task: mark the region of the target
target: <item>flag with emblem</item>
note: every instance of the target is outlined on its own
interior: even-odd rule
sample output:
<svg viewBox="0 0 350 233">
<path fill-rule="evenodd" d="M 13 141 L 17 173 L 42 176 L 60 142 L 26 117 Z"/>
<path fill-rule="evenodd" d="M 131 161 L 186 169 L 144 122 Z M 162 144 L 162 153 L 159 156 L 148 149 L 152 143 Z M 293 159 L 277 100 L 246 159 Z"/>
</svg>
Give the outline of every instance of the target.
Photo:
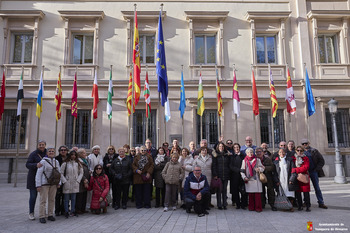
<svg viewBox="0 0 350 233">
<path fill-rule="evenodd" d="M 19 83 L 17 97 L 17 119 L 19 122 L 20 115 L 21 117 L 22 107 L 22 101 L 24 97 L 23 86 L 23 68 L 22 71 Z"/>
<path fill-rule="evenodd" d="M 112 73 L 112 68 L 110 71 L 110 75 L 108 91 L 107 102 L 107 107 L 106 111 L 109 119 L 113 118 L 112 117 L 112 98 L 114 95 L 113 90 Z"/>
<path fill-rule="evenodd" d="M 72 93 L 71 106 L 71 114 L 73 117 L 77 118 L 77 108 L 78 110 L 77 101 L 77 72 L 75 72 L 75 76 L 74 80 Z"/>
<path fill-rule="evenodd" d="M 270 65 L 269 63 L 269 80 L 270 92 L 270 96 L 272 107 L 272 114 L 273 118 L 275 118 L 277 114 L 278 107 L 278 103 L 276 95 L 276 92 L 273 79 L 272 72 Z"/>
<path fill-rule="evenodd" d="M 238 90 L 238 86 L 237 83 L 235 69 L 233 72 L 234 77 L 233 78 L 233 114 L 236 114 L 238 118 L 239 117 L 240 111 L 240 99 Z"/>
<path fill-rule="evenodd" d="M 252 71 L 252 91 L 253 107 L 253 111 L 254 115 L 259 115 L 259 102 L 257 90 L 256 85 L 254 73 L 253 68 Z"/>
<path fill-rule="evenodd" d="M 58 80 L 57 83 L 55 96 L 56 110 L 56 121 L 60 120 L 61 116 L 61 107 L 62 91 L 61 76 L 61 72 L 59 72 Z"/>
<path fill-rule="evenodd" d="M 285 99 L 287 104 L 287 112 L 293 115 L 295 114 L 296 110 L 296 105 L 294 93 L 289 69 L 288 69 L 287 86 L 286 91 L 286 95 Z"/>
<path fill-rule="evenodd" d="M 134 24 L 134 35 L 133 54 L 133 58 L 134 78 L 134 97 L 135 107 L 138 103 L 140 98 L 141 92 L 141 86 L 140 75 L 141 71 L 140 62 L 139 40 L 138 26 L 137 17 L 137 13 L 135 9 Z"/>
<path fill-rule="evenodd" d="M 132 109 L 131 111 L 132 102 L 133 102 L 133 112 L 135 112 L 135 101 L 132 101 L 132 76 L 132 72 L 130 72 L 129 80 L 128 91 L 126 105 L 127 103 L 128 116 L 132 115 L 131 114 Z"/>
<path fill-rule="evenodd" d="M 144 96 L 146 104 L 146 118 L 149 118 L 150 117 L 151 105 L 150 91 L 149 86 L 148 75 L 148 71 L 146 71 L 145 83 L 144 88 Z"/>
<path fill-rule="evenodd" d="M 201 116 L 203 115 L 205 109 L 204 98 L 203 87 L 202 82 L 202 78 L 201 73 L 200 71 L 199 84 L 198 89 L 197 106 L 197 114 Z"/>
<path fill-rule="evenodd" d="M 219 80 L 218 70 L 216 68 L 216 82 L 217 98 L 217 108 L 219 117 L 223 116 L 222 115 L 222 100 L 221 91 L 220 87 Z"/>
<path fill-rule="evenodd" d="M 41 71 L 40 81 L 39 84 L 37 100 L 36 115 L 39 119 L 41 116 L 42 108 L 43 102 L 42 104 L 42 99 L 44 95 L 43 77 L 43 71 Z"/>
<path fill-rule="evenodd" d="M 180 100 L 180 107 L 179 105 L 180 115 L 182 119 L 185 111 L 186 105 L 185 91 L 183 75 L 183 70 L 181 73 L 181 83 Z"/>
<path fill-rule="evenodd" d="M 99 99 L 98 90 L 97 73 L 97 69 L 95 69 L 95 74 L 93 86 L 92 92 L 93 102 L 93 118 L 96 119 L 97 119 L 98 115 L 97 106 L 98 108 Z"/>
<path fill-rule="evenodd" d="M 0 120 L 2 120 L 2 116 L 4 111 L 4 106 L 6 94 L 5 87 L 6 89 L 6 82 L 5 75 L 5 71 L 3 71 L 2 86 L 1 85 L 0 100 Z"/>
</svg>

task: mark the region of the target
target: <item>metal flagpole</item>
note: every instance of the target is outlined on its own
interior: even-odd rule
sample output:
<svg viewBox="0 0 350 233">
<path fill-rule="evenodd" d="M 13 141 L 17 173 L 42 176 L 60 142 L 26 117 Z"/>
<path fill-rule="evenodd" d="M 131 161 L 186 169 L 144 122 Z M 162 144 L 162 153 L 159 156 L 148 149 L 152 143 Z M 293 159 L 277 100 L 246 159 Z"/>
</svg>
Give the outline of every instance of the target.
<svg viewBox="0 0 350 233">
<path fill-rule="evenodd" d="M 150 113 L 151 115 L 150 111 L 147 118 L 146 116 L 146 140 L 148 137 L 148 133 L 149 123 Z M 148 65 L 146 65 L 146 73 L 148 73 Z M 148 108 L 147 103 L 146 101 L 146 108 Z"/>
<path fill-rule="evenodd" d="M 19 153 L 20 137 L 20 132 L 22 116 L 22 100 L 20 103 L 21 106 L 20 107 L 21 110 L 19 120 L 17 126 L 17 140 L 16 151 L 15 168 L 15 172 L 14 187 L 17 187 L 17 183 L 18 167 L 18 161 Z M 22 79 L 23 77 L 24 68 L 22 65 Z M 23 83 L 23 80 L 22 81 Z"/>
<path fill-rule="evenodd" d="M 133 67 L 134 67 L 132 63 L 131 67 L 132 79 L 132 96 L 131 107 L 131 111 L 129 125 L 129 129 L 130 135 L 129 133 L 130 139 L 130 147 L 133 147 L 133 122 L 134 106 L 134 74 L 133 69 L 134 71 Z M 136 5 L 135 8 L 136 10 Z"/>
<path fill-rule="evenodd" d="M 203 131 L 202 118 L 202 114 L 200 117 L 200 140 L 204 139 L 203 138 Z M 202 64 L 200 64 L 200 76 L 201 74 Z M 202 86 L 203 88 L 203 83 Z M 204 93 L 204 90 L 203 91 Z M 197 110 L 198 112 L 198 109 Z"/>
<path fill-rule="evenodd" d="M 41 113 L 39 118 L 38 116 L 37 130 L 37 134 L 36 143 L 38 143 L 39 139 L 40 127 L 40 123 Z M 44 80 L 44 64 L 42 67 L 42 74 Z M 40 88 L 40 80 L 39 82 L 39 90 Z M 42 101 L 41 103 L 41 107 L 43 105 Z"/>
<path fill-rule="evenodd" d="M 56 152 L 57 144 L 57 133 L 58 121 L 56 118 L 55 127 L 55 141 L 54 146 Z M 61 66 L 59 66 L 59 74 L 61 77 Z M 56 115 L 57 113 L 57 108 L 56 110 Z M 61 83 L 61 80 L 60 81 Z"/>
<path fill-rule="evenodd" d="M 182 116 L 182 147 L 184 147 L 184 117 L 185 111 Z M 183 76 L 183 65 L 181 65 L 182 74 Z M 181 104 L 181 97 L 180 99 L 180 106 Z"/>
<path fill-rule="evenodd" d="M 109 145 L 112 145 L 112 121 L 113 117 L 110 117 L 112 118 L 108 120 L 110 120 L 110 124 L 109 129 L 110 127 L 109 132 L 110 130 L 109 137 Z M 110 73 L 111 77 L 113 77 L 112 74 L 112 65 L 110 65 L 110 69 L 111 75 Z M 112 115 L 112 112 L 111 113 Z"/>
<path fill-rule="evenodd" d="M 75 139 L 76 125 L 76 119 L 73 115 L 73 134 L 72 143 L 72 147 L 76 146 L 75 145 L 75 143 L 76 137 Z M 78 75 L 77 70 L 77 66 L 76 68 L 76 72 L 75 70 L 76 74 L 76 78 Z M 74 84 L 73 85 L 74 87 Z"/>
</svg>

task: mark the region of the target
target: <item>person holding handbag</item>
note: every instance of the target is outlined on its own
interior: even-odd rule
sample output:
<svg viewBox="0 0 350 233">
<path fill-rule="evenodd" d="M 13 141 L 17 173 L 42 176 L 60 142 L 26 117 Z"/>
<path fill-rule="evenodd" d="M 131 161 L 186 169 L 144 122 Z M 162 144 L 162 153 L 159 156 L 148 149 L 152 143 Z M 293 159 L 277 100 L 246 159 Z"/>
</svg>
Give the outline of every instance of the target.
<svg viewBox="0 0 350 233">
<path fill-rule="evenodd" d="M 92 213 L 97 215 L 101 213 L 101 208 L 103 211 L 103 213 L 106 213 L 108 204 L 107 198 L 106 198 L 110 188 L 109 183 L 108 177 L 104 173 L 102 165 L 98 164 L 97 164 L 94 169 L 93 174 L 90 179 L 89 185 L 86 185 L 86 187 L 90 192 L 92 189 L 92 195 L 90 207 Z"/>
<path fill-rule="evenodd" d="M 296 173 L 299 177 L 305 178 L 307 183 L 301 182 L 301 178 L 298 178 L 299 190 L 295 192 L 295 194 L 298 204 L 298 209 L 299 211 L 303 210 L 303 206 L 302 205 L 303 203 L 301 193 L 302 191 L 303 193 L 306 206 L 306 211 L 308 212 L 312 211 L 310 209 L 311 204 L 310 201 L 310 185 L 308 173 L 309 165 L 309 161 L 308 157 L 304 154 L 304 150 L 302 146 L 297 146 L 296 151 L 296 153 L 293 158 L 293 162 L 294 162 L 296 167 L 292 169 L 292 173 Z"/>
<path fill-rule="evenodd" d="M 230 156 L 224 143 L 223 142 L 219 142 L 217 146 L 215 151 L 213 151 L 212 173 L 214 179 L 221 179 L 222 185 L 222 189 L 218 188 L 216 193 L 218 209 L 222 210 L 222 209 L 226 210 L 227 208 L 227 190 L 228 182 L 230 178 Z"/>
<path fill-rule="evenodd" d="M 257 158 L 254 154 L 254 150 L 251 148 L 247 148 L 245 151 L 246 156 L 242 163 L 241 170 L 241 176 L 245 183 L 246 192 L 248 193 L 249 199 L 249 205 L 248 207 L 250 211 L 262 212 L 261 192 L 262 194 L 262 184 L 259 178 L 259 172 L 263 172 L 264 171 L 264 167 L 261 162 L 259 158 Z"/>
</svg>

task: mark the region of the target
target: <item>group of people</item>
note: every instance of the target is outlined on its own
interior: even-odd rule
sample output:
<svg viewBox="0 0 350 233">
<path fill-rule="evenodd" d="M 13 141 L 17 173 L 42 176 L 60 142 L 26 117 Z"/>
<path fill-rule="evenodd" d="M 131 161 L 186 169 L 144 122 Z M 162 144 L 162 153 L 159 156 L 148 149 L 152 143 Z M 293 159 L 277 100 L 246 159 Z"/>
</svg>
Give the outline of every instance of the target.
<svg viewBox="0 0 350 233">
<path fill-rule="evenodd" d="M 95 214 L 106 213 L 109 203 L 116 211 L 120 208 L 126 209 L 130 194 L 137 208 L 151 208 L 152 192 L 155 187 L 155 208 L 164 207 L 163 211 L 176 210 L 179 201 L 187 213 L 191 213 L 192 207 L 199 217 L 209 214 L 208 210 L 214 207 L 211 203 L 211 195 L 216 193 L 217 209 L 226 210 L 228 206 L 228 185 L 230 181 L 230 192 L 232 196 L 232 205 L 239 209 L 261 212 L 268 203 L 273 211 L 277 210 L 275 203 L 275 195 L 283 193 L 299 211 L 306 207 L 306 211 L 310 211 L 310 178 L 313 183 L 320 208 L 326 208 L 318 182 L 318 177 L 325 176 L 322 170 L 324 159 L 317 149 L 310 147 L 308 140 L 303 139 L 300 146 L 295 147 L 294 141 L 280 142 L 278 151 L 273 154 L 269 152 L 267 144 L 263 143 L 260 148 L 254 145 L 251 137 L 247 136 L 242 147 L 231 140 L 224 141 L 222 136 L 213 149 L 208 148 L 207 140 L 203 139 L 200 143 L 200 148 L 196 148 L 195 143 L 191 141 L 188 148 L 180 148 L 178 141 L 174 139 L 171 149 L 166 141 L 157 149 L 153 147 L 151 141 L 147 139 L 144 146 L 130 148 L 128 144 L 117 149 L 113 146 L 108 147 L 105 155 L 101 155 L 101 148 L 96 144 L 92 149 L 92 153 L 87 156 L 86 149 L 73 147 L 70 151 L 67 146 L 60 146 L 58 150 L 59 154 L 55 156 L 55 148 L 46 146 L 46 141 L 39 141 L 36 150 L 29 155 L 26 165 L 28 169 L 27 188 L 30 192 L 29 205 L 29 219 L 35 220 L 34 211 L 38 191 L 40 195 L 39 221 L 46 224 L 46 216 L 48 221 L 55 221 L 54 212 L 56 216 L 63 215 L 67 218 L 86 213 L 88 208 Z M 300 196 L 303 192 L 304 199 Z M 294 211 L 293 207 L 289 210 Z M 110 186 L 112 191 L 110 195 Z"/>
</svg>

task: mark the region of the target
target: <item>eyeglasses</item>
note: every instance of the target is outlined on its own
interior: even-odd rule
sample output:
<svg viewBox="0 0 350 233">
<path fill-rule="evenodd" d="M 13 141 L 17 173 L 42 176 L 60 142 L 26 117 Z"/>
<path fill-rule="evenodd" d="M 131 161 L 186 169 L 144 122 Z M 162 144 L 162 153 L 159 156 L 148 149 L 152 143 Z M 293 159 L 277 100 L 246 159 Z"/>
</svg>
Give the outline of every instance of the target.
<svg viewBox="0 0 350 233">
<path fill-rule="evenodd" d="M 302 143 L 302 145 L 308 145 L 308 143 Z"/>
<path fill-rule="evenodd" d="M 54 153 L 56 151 L 52 150 L 49 150 L 48 153 Z"/>
<path fill-rule="evenodd" d="M 69 151 L 66 149 L 62 149 L 59 151 Z"/>
<path fill-rule="evenodd" d="M 130 150 L 130 152 L 137 152 L 134 150 Z"/>
<path fill-rule="evenodd" d="M 141 152 L 145 152 L 147 150 L 141 150 Z"/>
<path fill-rule="evenodd" d="M 102 168 L 98 167 L 100 168 L 96 168 L 96 170 L 102 170 Z"/>
<path fill-rule="evenodd" d="M 108 149 L 111 150 L 115 150 L 112 148 Z"/>
<path fill-rule="evenodd" d="M 230 145 L 234 143 L 231 142 L 226 143 Z"/>
<path fill-rule="evenodd" d="M 295 150 L 298 152 L 303 152 L 303 150 Z"/>
<path fill-rule="evenodd" d="M 285 147 L 287 145 L 279 145 Z"/>
</svg>

